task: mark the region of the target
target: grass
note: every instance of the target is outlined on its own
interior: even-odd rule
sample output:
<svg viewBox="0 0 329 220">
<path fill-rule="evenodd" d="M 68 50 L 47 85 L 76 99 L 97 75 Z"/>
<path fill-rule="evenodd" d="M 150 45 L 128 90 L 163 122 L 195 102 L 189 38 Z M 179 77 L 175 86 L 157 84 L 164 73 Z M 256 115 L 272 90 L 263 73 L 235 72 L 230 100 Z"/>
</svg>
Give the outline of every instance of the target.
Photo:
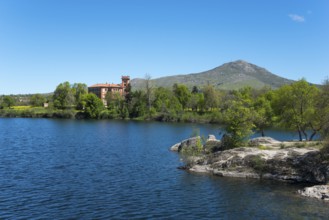
<svg viewBox="0 0 329 220">
<path fill-rule="evenodd" d="M 269 146 L 259 145 L 257 148 L 261 150 L 268 150 L 273 148 L 267 147 Z"/>
<path fill-rule="evenodd" d="M 284 142 L 279 145 L 279 146 L 281 149 L 290 148 L 311 148 L 322 149 L 324 145 L 323 141 L 301 141 L 303 142 L 297 141 L 293 141 L 295 142 Z"/>
<path fill-rule="evenodd" d="M 8 117 L 33 118 L 74 118 L 76 114 L 79 111 L 67 109 L 69 110 L 61 110 L 50 108 L 39 107 L 25 106 L 14 106 L 11 108 L 0 109 L 0 117 Z"/>
<path fill-rule="evenodd" d="M 32 106 L 14 106 L 10 109 L 19 110 L 25 110 L 33 108 Z"/>
</svg>

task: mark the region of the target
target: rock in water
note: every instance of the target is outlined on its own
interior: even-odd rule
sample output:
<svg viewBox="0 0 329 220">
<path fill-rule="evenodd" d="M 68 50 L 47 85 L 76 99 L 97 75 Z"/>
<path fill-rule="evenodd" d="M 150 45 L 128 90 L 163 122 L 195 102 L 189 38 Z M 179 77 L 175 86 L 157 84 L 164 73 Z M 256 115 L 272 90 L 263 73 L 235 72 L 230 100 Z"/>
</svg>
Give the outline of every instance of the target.
<svg viewBox="0 0 329 220">
<path fill-rule="evenodd" d="M 217 140 L 215 136 L 216 135 L 209 134 L 208 137 L 207 141 L 214 141 L 215 140 L 216 141 Z"/>
<path fill-rule="evenodd" d="M 328 180 L 329 162 L 322 161 L 321 157 L 321 153 L 319 150 L 310 148 L 306 149 L 293 148 L 285 149 L 279 149 L 263 150 L 255 148 L 242 148 L 244 147 L 221 151 L 219 151 L 208 155 L 204 155 L 203 159 L 202 159 L 189 169 L 196 172 L 200 170 L 214 175 L 235 177 L 256 178 L 271 179 L 294 182 L 324 183 Z"/>
<path fill-rule="evenodd" d="M 181 142 L 177 143 L 170 148 L 171 151 L 178 151 L 179 147 L 181 144 Z"/>
<path fill-rule="evenodd" d="M 317 186 L 307 187 L 306 187 L 302 190 L 298 190 L 298 193 L 302 195 L 303 196 L 320 199 L 322 200 L 329 201 L 329 185 L 315 185 Z"/>
<path fill-rule="evenodd" d="M 189 138 L 185 140 L 184 140 L 181 142 L 177 143 L 170 148 L 172 152 L 173 151 L 181 152 L 183 149 L 188 148 L 196 147 L 198 142 L 201 143 L 201 137 L 199 136 L 195 137 Z"/>
</svg>

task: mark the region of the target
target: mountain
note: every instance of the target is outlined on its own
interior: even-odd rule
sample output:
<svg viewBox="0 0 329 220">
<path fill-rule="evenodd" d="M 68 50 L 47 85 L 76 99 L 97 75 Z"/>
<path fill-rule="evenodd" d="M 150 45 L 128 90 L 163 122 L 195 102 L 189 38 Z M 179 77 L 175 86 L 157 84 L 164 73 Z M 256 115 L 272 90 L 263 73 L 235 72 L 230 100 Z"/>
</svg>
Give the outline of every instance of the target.
<svg viewBox="0 0 329 220">
<path fill-rule="evenodd" d="M 152 80 L 152 83 L 158 87 L 172 87 L 174 83 L 184 84 L 191 88 L 195 86 L 201 87 L 210 84 L 214 86 L 219 89 L 228 90 L 232 90 L 241 88 L 247 86 L 258 89 L 263 87 L 268 86 L 274 89 L 278 88 L 283 85 L 292 83 L 293 81 L 276 75 L 263 68 L 247 62 L 242 60 L 238 60 L 238 61 L 226 63 L 220 66 L 210 70 L 202 72 L 183 75 L 179 75 L 163 77 Z M 144 79 L 137 78 L 139 79 L 132 79 L 131 84 L 133 89 L 139 89 L 144 87 Z"/>
</svg>

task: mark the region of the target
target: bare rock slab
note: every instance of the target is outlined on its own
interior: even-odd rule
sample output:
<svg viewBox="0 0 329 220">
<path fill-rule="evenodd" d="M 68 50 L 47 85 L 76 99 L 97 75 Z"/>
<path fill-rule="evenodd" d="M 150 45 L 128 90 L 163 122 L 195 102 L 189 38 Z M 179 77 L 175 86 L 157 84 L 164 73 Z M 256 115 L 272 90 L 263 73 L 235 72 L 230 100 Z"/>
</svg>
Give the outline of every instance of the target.
<svg viewBox="0 0 329 220">
<path fill-rule="evenodd" d="M 307 197 L 319 199 L 327 201 L 329 201 L 329 185 L 315 185 L 317 186 L 307 187 L 306 187 L 302 190 L 298 190 L 298 193 L 302 195 Z"/>
<path fill-rule="evenodd" d="M 187 148 L 191 148 L 197 146 L 198 142 L 201 143 L 201 137 L 199 136 L 195 137 L 192 137 L 182 141 L 182 142 L 177 143 L 170 148 L 171 151 L 175 151 L 180 152 L 184 149 Z"/>
</svg>

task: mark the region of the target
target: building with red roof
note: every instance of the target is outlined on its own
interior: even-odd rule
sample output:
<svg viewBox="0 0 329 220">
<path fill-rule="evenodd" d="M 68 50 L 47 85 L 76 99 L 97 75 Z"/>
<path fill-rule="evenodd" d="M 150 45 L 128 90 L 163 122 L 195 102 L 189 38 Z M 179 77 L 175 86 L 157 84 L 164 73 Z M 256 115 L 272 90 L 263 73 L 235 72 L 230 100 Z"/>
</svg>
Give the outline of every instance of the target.
<svg viewBox="0 0 329 220">
<path fill-rule="evenodd" d="M 125 95 L 125 89 L 130 82 L 130 76 L 122 76 L 121 79 L 122 80 L 120 84 L 115 84 L 101 83 L 93 85 L 87 88 L 89 93 L 93 93 L 96 95 L 103 101 L 104 105 L 107 105 L 106 98 L 107 93 L 111 92 L 112 93 L 118 93 L 123 96 Z"/>
</svg>

